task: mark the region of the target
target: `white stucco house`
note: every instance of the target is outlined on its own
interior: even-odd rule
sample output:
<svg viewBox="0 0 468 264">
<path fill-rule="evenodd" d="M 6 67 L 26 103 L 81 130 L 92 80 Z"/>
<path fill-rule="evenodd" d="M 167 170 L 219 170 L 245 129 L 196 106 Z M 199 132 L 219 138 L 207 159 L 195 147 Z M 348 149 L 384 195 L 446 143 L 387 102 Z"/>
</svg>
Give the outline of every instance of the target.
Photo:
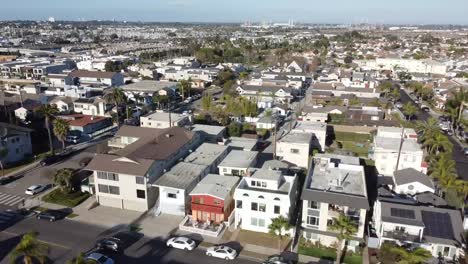
<svg viewBox="0 0 468 264">
<path fill-rule="evenodd" d="M 257 159 L 258 151 L 252 151 L 232 150 L 222 161 L 218 166 L 219 174 L 224 176 L 227 175 L 240 176 L 244 176 L 248 174 L 248 169 L 255 167 Z"/>
<path fill-rule="evenodd" d="M 296 165 L 296 166 L 304 168 L 308 168 L 309 162 L 309 157 L 311 149 L 311 145 L 313 137 L 312 133 L 292 131 L 277 141 L 276 152 L 276 156 L 283 160 Z"/>
<path fill-rule="evenodd" d="M 394 173 L 393 178 L 394 182 L 393 191 L 398 194 L 414 195 L 420 193 L 430 192 L 431 193 L 435 193 L 435 188 L 434 184 L 428 175 L 425 174 L 412 168 L 407 168 L 405 169 L 399 170 Z"/>
</svg>

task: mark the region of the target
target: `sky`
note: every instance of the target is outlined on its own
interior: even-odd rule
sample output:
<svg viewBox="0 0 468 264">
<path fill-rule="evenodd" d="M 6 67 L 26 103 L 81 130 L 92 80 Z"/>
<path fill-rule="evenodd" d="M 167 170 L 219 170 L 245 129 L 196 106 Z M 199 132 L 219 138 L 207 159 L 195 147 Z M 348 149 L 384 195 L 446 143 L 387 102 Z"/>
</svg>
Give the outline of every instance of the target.
<svg viewBox="0 0 468 264">
<path fill-rule="evenodd" d="M 61 0 L 20 0 L 14 1 L 0 0 L 0 20 L 45 20 L 49 17 L 53 17 L 57 20 L 104 20 L 137 21 L 172 22 L 233 22 L 237 23 L 246 21 L 259 22 L 287 22 L 290 18 L 297 22 L 310 23 L 342 23 L 346 24 L 366 22 L 384 24 L 455 24 L 468 25 L 468 0 L 392 0 L 388 1 L 378 0 L 330 0 L 326 1 L 310 0 L 150 0 L 81 0 L 77 1 Z"/>
</svg>

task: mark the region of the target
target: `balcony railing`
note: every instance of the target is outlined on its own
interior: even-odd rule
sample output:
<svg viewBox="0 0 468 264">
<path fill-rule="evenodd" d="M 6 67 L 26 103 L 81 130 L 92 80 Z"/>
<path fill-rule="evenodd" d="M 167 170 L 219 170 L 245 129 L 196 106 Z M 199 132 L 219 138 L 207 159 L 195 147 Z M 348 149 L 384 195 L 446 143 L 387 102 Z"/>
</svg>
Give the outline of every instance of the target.
<svg viewBox="0 0 468 264">
<path fill-rule="evenodd" d="M 396 231 L 384 231 L 383 233 L 383 237 L 395 239 L 401 241 L 420 242 L 420 238 L 419 235 L 413 235 L 403 231 L 398 231 L 394 230 Z"/>
</svg>

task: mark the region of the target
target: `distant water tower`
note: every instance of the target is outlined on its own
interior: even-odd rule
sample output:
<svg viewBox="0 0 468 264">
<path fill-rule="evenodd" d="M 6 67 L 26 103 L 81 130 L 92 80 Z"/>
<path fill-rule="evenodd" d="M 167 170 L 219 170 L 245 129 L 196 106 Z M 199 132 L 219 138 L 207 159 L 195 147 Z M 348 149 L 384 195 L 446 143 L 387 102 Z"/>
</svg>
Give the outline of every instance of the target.
<svg viewBox="0 0 468 264">
<path fill-rule="evenodd" d="M 55 22 L 55 18 L 53 17 L 49 17 L 48 20 L 48 22 L 54 23 Z"/>
</svg>

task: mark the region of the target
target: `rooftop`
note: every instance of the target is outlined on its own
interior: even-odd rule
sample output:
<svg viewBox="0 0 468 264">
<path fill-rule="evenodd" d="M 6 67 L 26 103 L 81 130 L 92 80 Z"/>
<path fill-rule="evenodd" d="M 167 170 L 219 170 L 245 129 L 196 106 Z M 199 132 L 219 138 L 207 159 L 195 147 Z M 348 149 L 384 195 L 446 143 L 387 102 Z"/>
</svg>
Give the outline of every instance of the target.
<svg viewBox="0 0 468 264">
<path fill-rule="evenodd" d="M 71 127 L 84 127 L 88 125 L 98 123 L 103 121 L 107 119 L 107 120 L 111 121 L 108 117 L 96 116 L 89 115 L 75 114 L 70 114 L 72 115 L 68 115 L 58 116 L 58 118 L 63 119 L 67 121 Z"/>
<path fill-rule="evenodd" d="M 374 139 L 374 142 L 375 148 L 379 148 L 392 151 L 399 151 L 401 142 L 401 139 L 397 138 L 393 138 L 376 136 Z M 422 152 L 422 150 L 420 146 L 416 140 L 410 139 L 404 139 L 403 142 L 401 149 L 404 152 Z"/>
<path fill-rule="evenodd" d="M 203 178 L 192 191 L 189 195 L 209 195 L 224 200 L 228 197 L 232 190 L 237 184 L 240 178 L 235 176 L 225 176 L 213 174 L 209 174 Z"/>
<path fill-rule="evenodd" d="M 257 139 L 246 138 L 240 137 L 231 137 L 228 139 L 228 143 L 227 145 L 233 148 L 240 149 L 242 149 L 248 151 L 255 149 L 255 147 L 258 141 Z"/>
<path fill-rule="evenodd" d="M 254 161 L 256 160 L 258 152 L 256 151 L 250 151 L 232 150 L 224 159 L 219 165 L 219 167 L 223 167 L 244 168 L 249 168 Z"/>
<path fill-rule="evenodd" d="M 278 142 L 291 143 L 310 144 L 312 140 L 313 136 L 313 134 L 311 133 L 306 133 L 294 131 L 292 131 L 286 135 L 279 140 Z"/>
<path fill-rule="evenodd" d="M 161 112 L 155 111 L 157 112 L 148 113 L 148 114 L 144 116 L 144 118 L 148 118 L 148 120 L 162 121 L 169 122 L 169 113 L 165 112 Z M 171 114 L 171 122 L 178 122 L 178 121 L 183 119 L 188 118 L 188 116 L 180 114 L 172 113 Z"/>
<path fill-rule="evenodd" d="M 399 170 L 395 172 L 393 177 L 396 185 L 401 185 L 409 183 L 418 182 L 431 188 L 434 189 L 434 185 L 429 176 L 412 168 L 407 168 L 405 169 Z"/>
<path fill-rule="evenodd" d="M 202 176 L 203 176 L 208 166 L 184 162 L 178 163 L 167 172 L 162 175 L 154 184 L 154 185 L 158 186 L 162 186 L 175 188 L 180 189 L 187 189 L 191 184 Z"/>
<path fill-rule="evenodd" d="M 195 151 L 185 158 L 185 162 L 196 164 L 209 166 L 213 164 L 223 153 L 228 151 L 228 147 L 216 144 L 207 143 L 203 143 L 202 145 L 198 147 Z"/>
<path fill-rule="evenodd" d="M 107 72 L 93 71 L 79 70 L 75 70 L 71 72 L 70 73 L 69 75 L 73 77 L 83 78 L 111 78 L 116 74 L 118 73 L 114 72 Z"/>
<path fill-rule="evenodd" d="M 251 177 L 251 178 L 267 180 L 278 181 L 280 180 L 282 176 L 282 172 L 277 170 L 267 169 L 261 169 L 253 168 L 249 170 Z"/>
<path fill-rule="evenodd" d="M 142 81 L 122 86 L 122 89 L 128 91 L 140 91 L 144 92 L 147 91 L 154 92 L 167 88 L 174 88 L 178 84 L 175 82 L 163 81 L 143 80 Z"/>
<path fill-rule="evenodd" d="M 209 135 L 218 135 L 223 133 L 226 129 L 226 127 L 222 126 L 207 125 L 199 124 L 195 124 L 193 125 L 192 126 L 192 131 L 198 131 L 203 132 Z"/>
</svg>

